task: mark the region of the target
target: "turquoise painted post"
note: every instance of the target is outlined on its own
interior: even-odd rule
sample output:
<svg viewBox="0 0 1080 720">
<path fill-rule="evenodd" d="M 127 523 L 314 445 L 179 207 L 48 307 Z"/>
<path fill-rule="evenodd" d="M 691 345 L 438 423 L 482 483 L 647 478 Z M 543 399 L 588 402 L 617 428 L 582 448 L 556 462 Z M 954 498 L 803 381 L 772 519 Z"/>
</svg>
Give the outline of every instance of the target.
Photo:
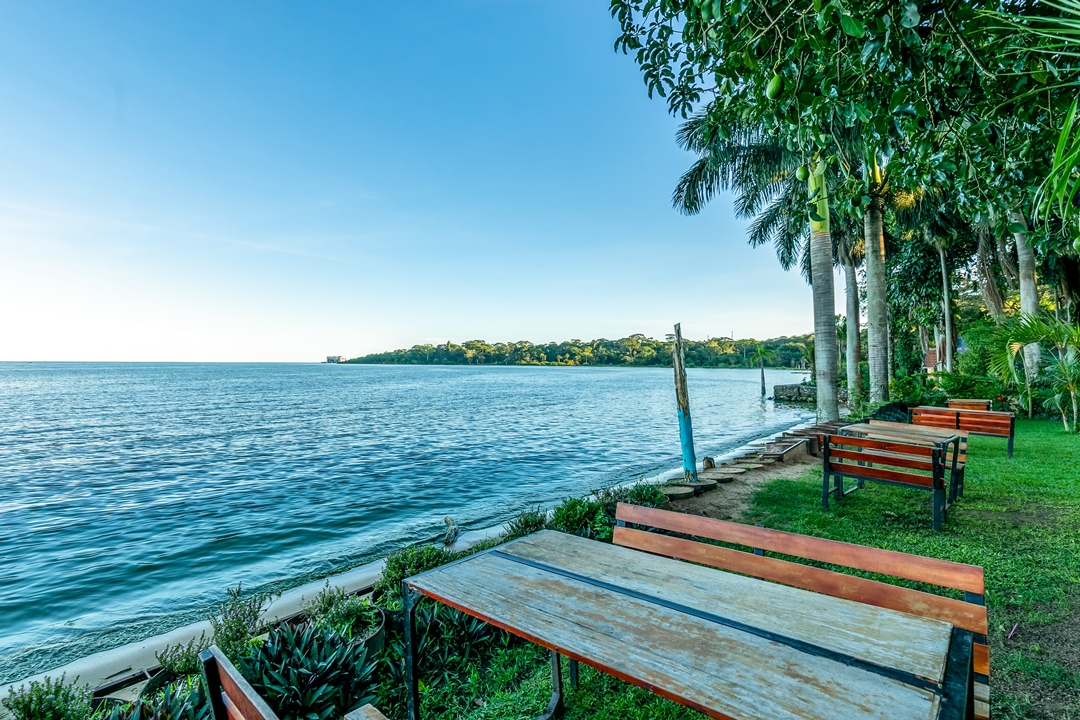
<svg viewBox="0 0 1080 720">
<path fill-rule="evenodd" d="M 697 482 L 696 457 L 693 444 L 692 427 L 686 377 L 680 324 L 674 325 L 675 337 L 673 348 L 673 362 L 679 423 L 680 437 L 684 474 L 684 479 L 689 482 Z"/>
</svg>

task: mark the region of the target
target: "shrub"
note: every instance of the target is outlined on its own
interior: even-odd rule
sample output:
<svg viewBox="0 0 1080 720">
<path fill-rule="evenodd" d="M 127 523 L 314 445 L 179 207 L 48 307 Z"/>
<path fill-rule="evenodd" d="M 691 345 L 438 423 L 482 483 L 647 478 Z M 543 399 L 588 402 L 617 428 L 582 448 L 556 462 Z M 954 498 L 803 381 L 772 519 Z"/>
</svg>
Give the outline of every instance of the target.
<svg viewBox="0 0 1080 720">
<path fill-rule="evenodd" d="M 406 578 L 450 562 L 457 557 L 455 553 L 435 546 L 421 545 L 401 549 L 388 556 L 381 576 L 373 588 L 373 596 L 376 601 L 385 601 L 390 606 L 397 606 L 400 602 L 401 582 Z"/>
<path fill-rule="evenodd" d="M 566 533 L 594 539 L 596 535 L 593 527 L 598 515 L 602 513 L 601 505 L 598 501 L 579 498 L 567 498 L 554 508 L 548 527 Z"/>
<path fill-rule="evenodd" d="M 228 597 L 218 608 L 217 612 L 210 620 L 214 632 L 213 641 L 234 664 L 247 650 L 253 639 L 267 630 L 261 618 L 266 607 L 273 594 L 264 592 L 253 593 L 246 598 L 242 597 L 242 587 L 238 584 L 237 588 L 228 590 Z"/>
<path fill-rule="evenodd" d="M 545 528 L 547 521 L 547 514 L 538 507 L 534 509 L 523 511 L 513 518 L 507 525 L 507 530 L 500 542 L 503 542 L 525 536 Z"/>
<path fill-rule="evenodd" d="M 890 387 L 890 395 L 893 400 L 899 402 L 908 407 L 913 407 L 923 405 L 944 406 L 947 399 L 946 393 L 936 388 L 929 380 L 930 376 L 921 373 L 895 379 Z"/>
<path fill-rule="evenodd" d="M 603 489 L 596 492 L 594 499 L 568 498 L 558 505 L 553 511 L 548 527 L 567 533 L 607 542 L 611 540 L 615 523 L 616 506 L 620 502 L 651 507 L 661 507 L 666 503 L 666 497 L 658 485 L 642 481 L 632 485 Z"/>
<path fill-rule="evenodd" d="M 204 632 L 199 638 L 193 639 L 186 645 L 177 644 L 168 646 L 155 655 L 161 667 L 161 673 L 170 678 L 182 677 L 199 674 L 201 667 L 199 654 L 211 645 Z"/>
<path fill-rule="evenodd" d="M 362 598 L 356 595 L 349 595 L 341 588 L 332 587 L 328 580 L 323 590 L 309 603 L 304 608 L 304 612 L 317 627 L 333 630 L 349 639 L 364 640 L 373 633 L 379 622 L 379 610 L 366 598 Z"/>
<path fill-rule="evenodd" d="M 1002 409 L 1004 396 L 1008 393 L 1006 389 L 1000 381 L 994 378 L 982 375 L 971 375 L 959 372 L 939 373 L 934 376 L 935 385 L 949 397 L 958 398 L 977 398 L 994 400 L 998 410 Z M 997 398 L 1002 398 L 1001 402 Z"/>
<path fill-rule="evenodd" d="M 268 703 L 282 720 L 327 720 L 341 716 L 353 709 L 370 701 L 374 663 L 368 663 L 364 646 L 359 642 L 352 641 L 332 630 L 307 623 L 296 628 L 284 625 L 272 630 L 265 642 L 250 649 L 249 654 L 240 660 L 239 669 L 252 686 Z"/>
<path fill-rule="evenodd" d="M 78 677 L 69 684 L 65 682 L 65 675 L 56 680 L 47 677 L 42 681 L 35 681 L 26 686 L 9 690 L 9 696 L 1 702 L 16 720 L 86 720 L 95 716 L 92 704 L 92 694 L 89 685 L 77 685 Z"/>
<path fill-rule="evenodd" d="M 211 720 L 212 714 L 201 680 L 197 677 L 190 677 L 175 683 L 166 684 L 160 692 L 146 697 L 142 697 L 132 703 L 113 706 L 102 720 Z"/>
</svg>

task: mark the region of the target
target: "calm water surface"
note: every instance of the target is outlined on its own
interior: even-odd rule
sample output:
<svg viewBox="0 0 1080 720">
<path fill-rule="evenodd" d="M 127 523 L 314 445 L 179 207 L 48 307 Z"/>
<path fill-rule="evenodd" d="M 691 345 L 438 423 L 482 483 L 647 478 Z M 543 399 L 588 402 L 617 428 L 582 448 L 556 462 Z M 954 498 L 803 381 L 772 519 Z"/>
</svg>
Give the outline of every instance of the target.
<svg viewBox="0 0 1080 720">
<path fill-rule="evenodd" d="M 229 586 L 286 588 L 377 557 L 401 545 L 439 535 L 446 515 L 473 530 L 503 521 L 524 508 L 672 468 L 680 463 L 671 369 L 359 366 L 355 365 L 0 363 L 0 683 L 13 681 L 82 656 L 198 620 Z M 782 408 L 761 400 L 757 370 L 689 370 L 688 375 L 698 454 L 717 453 L 810 417 L 803 409 Z M 800 381 L 802 373 L 767 372 L 768 384 Z"/>
</svg>

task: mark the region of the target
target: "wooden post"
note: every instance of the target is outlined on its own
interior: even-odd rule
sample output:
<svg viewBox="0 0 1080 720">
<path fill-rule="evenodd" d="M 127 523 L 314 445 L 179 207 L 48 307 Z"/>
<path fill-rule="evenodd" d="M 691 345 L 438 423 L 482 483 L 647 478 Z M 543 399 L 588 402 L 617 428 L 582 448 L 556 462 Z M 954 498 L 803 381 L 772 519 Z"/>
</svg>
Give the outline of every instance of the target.
<svg viewBox="0 0 1080 720">
<path fill-rule="evenodd" d="M 696 458 L 693 444 L 692 429 L 689 402 L 680 324 L 674 325 L 675 337 L 673 348 L 673 362 L 679 423 L 680 437 L 684 474 L 684 480 L 697 483 Z"/>
</svg>

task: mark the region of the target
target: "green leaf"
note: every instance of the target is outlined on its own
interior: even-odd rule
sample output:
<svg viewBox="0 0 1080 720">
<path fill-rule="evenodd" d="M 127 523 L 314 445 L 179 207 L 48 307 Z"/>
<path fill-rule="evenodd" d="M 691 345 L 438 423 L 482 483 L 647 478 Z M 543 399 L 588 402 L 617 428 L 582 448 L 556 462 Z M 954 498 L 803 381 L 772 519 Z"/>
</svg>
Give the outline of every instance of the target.
<svg viewBox="0 0 1080 720">
<path fill-rule="evenodd" d="M 841 27 L 844 32 L 851 37 L 860 38 L 865 35 L 865 29 L 863 23 L 859 20 L 849 15 L 843 14 L 840 19 Z"/>
<path fill-rule="evenodd" d="M 918 10 L 918 6 L 913 2 L 906 2 L 902 7 L 900 23 L 903 28 L 912 28 L 918 25 L 921 21 L 921 17 Z"/>
</svg>

